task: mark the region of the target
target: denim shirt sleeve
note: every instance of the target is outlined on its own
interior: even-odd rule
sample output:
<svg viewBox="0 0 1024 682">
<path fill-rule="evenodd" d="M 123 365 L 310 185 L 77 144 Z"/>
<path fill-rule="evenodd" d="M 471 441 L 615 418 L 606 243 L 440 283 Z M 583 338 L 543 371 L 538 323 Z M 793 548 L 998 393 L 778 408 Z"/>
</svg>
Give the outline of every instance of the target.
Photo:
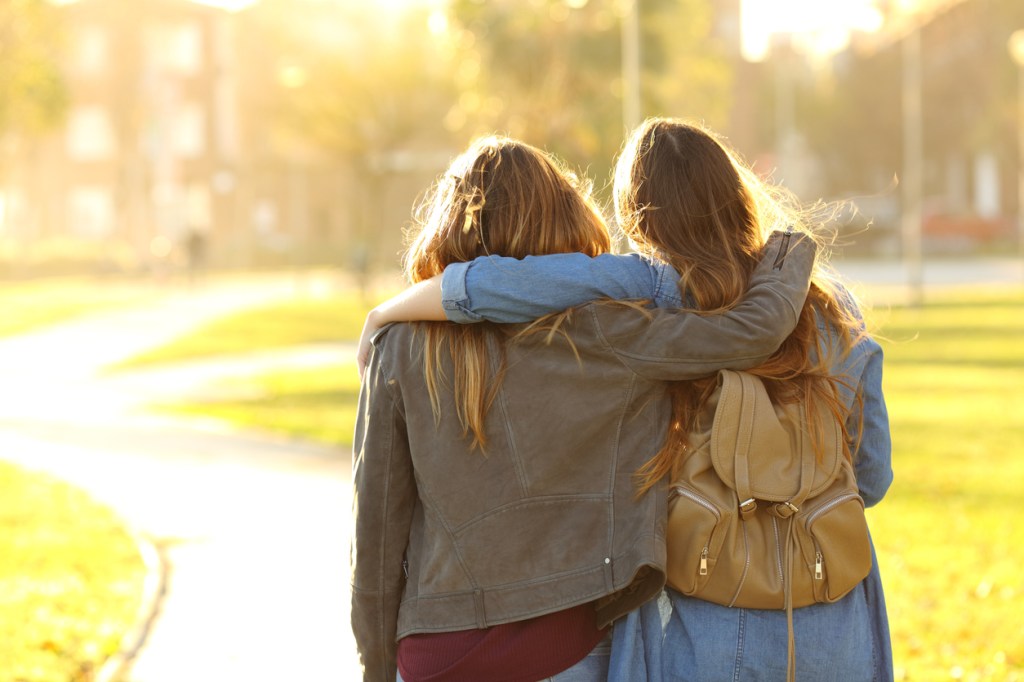
<svg viewBox="0 0 1024 682">
<path fill-rule="evenodd" d="M 840 390 L 841 397 L 851 412 L 847 422 L 848 431 L 859 445 L 854 455 L 854 467 L 861 495 L 868 507 L 875 505 L 884 497 L 893 479 L 891 452 L 891 438 L 887 409 L 882 389 L 882 372 L 883 350 L 876 340 L 864 334 L 847 354 L 833 366 L 833 374 L 844 379 L 845 384 Z M 851 309 L 857 317 L 861 317 L 853 298 L 848 293 L 841 303 Z"/>
<path fill-rule="evenodd" d="M 548 314 L 603 298 L 620 299 L 653 299 L 661 306 L 680 305 L 676 284 L 678 277 L 670 266 L 652 263 L 635 254 L 605 254 L 593 257 L 578 253 L 527 257 L 523 259 L 495 256 L 484 256 L 468 262 L 451 264 L 445 270 L 442 279 L 442 303 L 449 321 L 464 323 L 486 320 L 503 323 L 528 322 Z M 667 297 L 660 294 L 667 289 L 666 281 L 672 284 Z"/>
<path fill-rule="evenodd" d="M 855 471 L 861 495 L 868 507 L 875 505 L 883 498 L 893 479 L 891 454 L 892 446 L 887 409 L 882 390 L 882 367 L 883 351 L 875 340 L 868 337 L 861 340 L 853 350 L 863 358 L 863 369 L 860 375 L 858 391 L 861 398 L 861 415 L 857 414 L 856 406 L 849 425 L 851 429 L 860 428 L 860 444 L 854 456 Z"/>
</svg>

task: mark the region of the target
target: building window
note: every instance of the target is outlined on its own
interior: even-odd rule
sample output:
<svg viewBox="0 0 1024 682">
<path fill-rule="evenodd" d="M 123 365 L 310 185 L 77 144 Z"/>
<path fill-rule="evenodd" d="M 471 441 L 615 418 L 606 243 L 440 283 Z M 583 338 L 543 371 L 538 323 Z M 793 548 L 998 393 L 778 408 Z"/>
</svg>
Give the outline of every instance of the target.
<svg viewBox="0 0 1024 682">
<path fill-rule="evenodd" d="M 114 208 L 112 195 L 109 189 L 97 186 L 79 186 L 71 189 L 68 196 L 69 218 L 70 232 L 80 236 L 90 238 L 100 238 L 111 234 L 114 230 Z"/>
<path fill-rule="evenodd" d="M 195 104 L 184 104 L 178 110 L 174 118 L 173 135 L 174 151 L 180 156 L 186 158 L 197 158 L 203 156 L 206 148 L 206 138 L 205 129 L 206 117 L 202 106 Z"/>
<path fill-rule="evenodd" d="M 200 72 L 203 66 L 203 34 L 200 24 L 186 24 L 158 26 L 151 29 L 147 40 L 150 62 L 161 70 L 181 75 L 194 75 Z"/>
<path fill-rule="evenodd" d="M 102 73 L 107 66 L 109 49 L 109 35 L 100 26 L 83 26 L 76 28 L 74 34 L 74 43 L 72 67 L 77 73 L 84 75 L 93 75 Z"/>
<path fill-rule="evenodd" d="M 202 230 L 208 228 L 212 222 L 212 204 L 210 190 L 205 184 L 193 183 L 186 188 L 186 222 L 189 229 L 196 230 Z"/>
<path fill-rule="evenodd" d="M 102 106 L 80 106 L 70 112 L 66 133 L 67 154 L 75 161 L 92 161 L 110 159 L 115 155 L 117 146 L 114 131 L 107 111 Z"/>
</svg>

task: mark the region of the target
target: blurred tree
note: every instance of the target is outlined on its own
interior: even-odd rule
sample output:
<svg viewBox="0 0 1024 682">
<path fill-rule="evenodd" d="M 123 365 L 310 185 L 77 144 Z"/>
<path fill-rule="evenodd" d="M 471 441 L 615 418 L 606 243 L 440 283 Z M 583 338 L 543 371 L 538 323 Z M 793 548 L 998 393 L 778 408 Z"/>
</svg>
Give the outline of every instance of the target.
<svg viewBox="0 0 1024 682">
<path fill-rule="evenodd" d="M 413 6 L 401 12 L 387 12 L 369 3 L 311 0 L 265 0 L 241 17 L 244 24 L 240 33 L 247 62 L 247 106 L 254 106 L 273 122 L 273 136 L 263 142 L 286 146 L 303 145 L 364 165 L 379 165 L 383 156 L 426 146 L 448 146 L 442 121 L 453 96 L 449 46 L 440 35 L 441 27 L 427 30 L 431 15 L 426 7 Z"/>
<path fill-rule="evenodd" d="M 400 10 L 387 11 L 374 3 L 357 3 L 346 0 L 264 0 L 239 16 L 240 91 L 246 124 L 246 162 L 250 169 L 272 167 L 283 159 L 290 168 L 286 183 L 293 193 L 303 193 L 310 172 L 331 175 L 333 210 L 344 216 L 334 221 L 346 253 L 340 255 L 349 266 L 363 271 L 382 264 L 394 264 L 402 233 L 396 227 L 407 222 L 417 194 L 444 168 L 454 149 L 464 145 L 464 139 L 455 139 L 443 122 L 455 97 L 453 58 L 457 49 L 447 32 L 447 17 L 427 5 L 411 3 Z"/>
<path fill-rule="evenodd" d="M 453 0 L 451 10 L 463 47 L 457 73 L 461 95 L 448 117 L 453 128 L 478 133 L 498 130 L 551 150 L 579 168 L 589 166 L 591 174 L 599 180 L 607 177 L 611 163 L 623 140 L 622 16 L 628 8 L 627 0 L 492 0 Z M 656 114 L 697 117 L 718 124 L 728 107 L 729 72 L 711 35 L 711 8 L 707 0 L 640 0 L 641 115 Z"/>
<path fill-rule="evenodd" d="M 948 6 L 943 12 L 921 15 L 922 47 L 923 129 L 927 170 L 924 190 L 931 195 L 949 194 L 949 167 L 961 163 L 965 170 L 977 154 L 995 153 L 1002 167 L 1013 168 L 1014 147 L 1005 143 L 1015 136 L 1015 69 L 1005 50 L 1008 36 L 1016 27 L 1024 25 L 1024 6 L 1017 0 L 969 0 Z M 799 126 L 823 164 L 827 189 L 833 195 L 891 191 L 893 178 L 902 170 L 902 106 L 903 70 L 901 41 L 906 28 L 896 27 L 866 50 L 850 49 L 834 58 L 832 69 L 821 73 L 801 89 L 799 100 Z"/>
<path fill-rule="evenodd" d="M 705 0 L 678 0 L 653 6 L 649 19 L 643 15 L 660 49 L 652 50 L 645 43 L 643 59 L 646 71 L 645 92 L 646 115 L 672 116 L 700 120 L 718 132 L 727 133 L 733 101 L 732 88 L 736 76 L 730 52 L 738 52 L 738 45 L 728 45 L 729 36 L 720 35 L 716 27 L 716 4 Z M 647 3 L 642 3 L 645 13 Z"/>
<path fill-rule="evenodd" d="M 51 128 L 60 122 L 68 105 L 68 94 L 60 71 L 58 50 L 61 43 L 61 29 L 55 8 L 43 0 L 0 0 L 0 119 L 0 139 L 7 137 L 8 144 L 20 141 Z"/>
<path fill-rule="evenodd" d="M 399 181 L 417 182 L 419 191 L 445 166 L 453 151 L 463 148 L 473 136 L 495 132 L 506 133 L 552 151 L 597 179 L 600 190 L 624 136 L 622 117 L 622 14 L 626 0 L 460 0 L 404 3 L 401 10 L 347 0 L 264 0 L 239 16 L 240 82 L 248 126 L 246 153 L 253 158 L 330 159 L 351 169 L 355 191 L 347 206 L 357 227 L 353 247 L 365 244 L 371 252 L 386 253 L 379 226 L 393 224 L 393 217 L 382 217 L 380 206 L 400 206 L 406 212 L 414 197 L 395 193 Z M 711 0 L 640 0 L 642 113 L 698 117 L 718 126 L 729 106 L 729 71 L 712 34 Z"/>
<path fill-rule="evenodd" d="M 897 45 L 868 55 L 845 54 L 838 58 L 832 71 L 821 71 L 803 85 L 797 95 L 797 124 L 820 163 L 824 176 L 821 180 L 822 193 L 831 196 L 880 192 L 891 189 L 894 175 L 901 169 L 901 74 L 899 49 Z"/>
</svg>

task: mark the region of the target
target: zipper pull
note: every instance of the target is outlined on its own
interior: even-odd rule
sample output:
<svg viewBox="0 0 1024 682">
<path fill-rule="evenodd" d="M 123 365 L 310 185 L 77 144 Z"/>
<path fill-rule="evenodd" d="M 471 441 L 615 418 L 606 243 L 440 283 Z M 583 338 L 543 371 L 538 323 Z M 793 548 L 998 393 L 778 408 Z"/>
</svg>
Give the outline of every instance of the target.
<svg viewBox="0 0 1024 682">
<path fill-rule="evenodd" d="M 815 579 L 820 581 L 823 577 L 823 557 L 821 552 L 816 552 L 815 559 Z"/>
<path fill-rule="evenodd" d="M 708 549 L 705 545 L 701 552 L 700 559 L 699 575 L 708 575 Z"/>
<path fill-rule="evenodd" d="M 408 561 L 407 559 L 403 559 L 402 562 L 402 568 L 405 578 L 407 579 L 409 578 Z"/>
<path fill-rule="evenodd" d="M 794 233 L 793 226 L 789 225 L 783 235 L 781 244 L 775 260 L 773 264 L 773 270 L 781 270 L 789 250 L 791 240 Z"/>
</svg>

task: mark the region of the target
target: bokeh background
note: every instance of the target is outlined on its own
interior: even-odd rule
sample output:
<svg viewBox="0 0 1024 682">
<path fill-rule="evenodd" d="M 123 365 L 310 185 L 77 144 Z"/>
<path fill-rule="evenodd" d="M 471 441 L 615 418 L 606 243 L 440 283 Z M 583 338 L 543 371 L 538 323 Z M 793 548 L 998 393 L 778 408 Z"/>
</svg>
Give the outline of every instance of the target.
<svg viewBox="0 0 1024 682">
<path fill-rule="evenodd" d="M 1024 680 L 1024 511 L 1024 126 L 1024 1 L 1007 0 L 0 0 L 0 682 L 357 679 L 348 618 L 349 470 L 358 381 L 353 349 L 366 310 L 401 287 L 398 264 L 413 205 L 450 160 L 478 135 L 501 132 L 550 150 L 591 180 L 600 200 L 609 201 L 611 165 L 628 130 L 651 114 L 697 119 L 720 133 L 758 172 L 809 202 L 833 202 L 834 266 L 859 292 L 886 353 L 885 389 L 892 422 L 896 482 L 870 518 L 889 604 L 897 680 Z"/>
<path fill-rule="evenodd" d="M 54 5 L 40 0 L 3 0 L 0 57 L 0 269 L 16 275 L 92 270 L 123 273 L 154 272 L 188 259 L 190 245 L 214 266 L 321 265 L 390 268 L 401 245 L 399 231 L 415 198 L 473 135 L 498 131 L 554 151 L 606 192 L 609 168 L 626 131 L 648 114 L 695 118 L 718 130 L 754 167 L 808 199 L 855 199 L 843 223 L 849 249 L 889 259 L 905 252 L 1009 252 L 1015 248 L 1019 207 L 1019 85 L 1024 39 L 1010 40 L 1024 21 L 1024 7 L 1012 0 L 778 0 L 495 0 L 282 0 L 199 2 L 168 0 L 81 0 Z"/>
</svg>

